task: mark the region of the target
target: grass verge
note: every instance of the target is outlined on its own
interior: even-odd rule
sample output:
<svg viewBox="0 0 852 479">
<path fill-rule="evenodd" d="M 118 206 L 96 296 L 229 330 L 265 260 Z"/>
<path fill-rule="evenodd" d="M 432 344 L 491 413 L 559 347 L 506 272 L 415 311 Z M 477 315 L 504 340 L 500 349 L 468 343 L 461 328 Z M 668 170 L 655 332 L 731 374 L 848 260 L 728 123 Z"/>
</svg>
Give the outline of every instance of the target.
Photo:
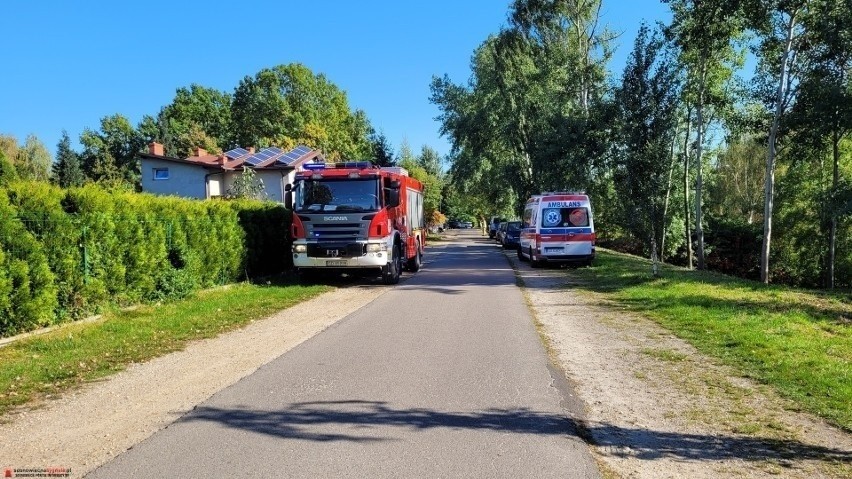
<svg viewBox="0 0 852 479">
<path fill-rule="evenodd" d="M 701 351 L 716 357 L 740 370 L 746 376 L 772 386 L 804 410 L 814 413 L 848 431 L 852 431 L 852 303 L 848 295 L 835 295 L 760 284 L 709 272 L 701 272 L 665 266 L 661 278 L 652 278 L 648 260 L 600 249 L 594 267 L 574 270 L 571 274 L 583 279 L 581 288 L 600 293 L 622 305 L 645 314 L 688 341 Z"/>
<path fill-rule="evenodd" d="M 239 284 L 224 288 L 202 291 L 182 301 L 161 305 L 144 306 L 131 310 L 107 312 L 97 323 L 72 324 L 46 334 L 26 339 L 0 349 L 0 416 L 14 407 L 57 396 L 86 382 L 107 376 L 123 369 L 129 364 L 140 362 L 184 348 L 189 341 L 217 336 L 221 333 L 235 329 L 328 290 L 327 286 L 304 286 L 289 284 L 254 285 L 250 284 Z"/>
</svg>

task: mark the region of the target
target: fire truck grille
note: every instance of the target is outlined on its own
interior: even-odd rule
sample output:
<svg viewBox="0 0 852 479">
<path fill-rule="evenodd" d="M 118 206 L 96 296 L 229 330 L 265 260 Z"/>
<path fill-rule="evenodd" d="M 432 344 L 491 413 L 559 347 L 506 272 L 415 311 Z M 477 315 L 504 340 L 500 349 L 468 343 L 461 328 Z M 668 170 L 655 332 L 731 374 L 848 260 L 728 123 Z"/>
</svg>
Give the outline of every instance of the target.
<svg viewBox="0 0 852 479">
<path fill-rule="evenodd" d="M 321 243 L 317 244 L 312 244 L 308 245 L 308 257 L 334 258 L 338 257 L 342 258 L 363 256 L 366 253 L 364 244 L 354 243 Z"/>
<path fill-rule="evenodd" d="M 357 238 L 360 233 L 360 223 L 327 223 L 325 224 L 315 224 L 313 228 L 314 234 L 322 240 L 331 239 L 339 239 L 343 240 Z"/>
</svg>

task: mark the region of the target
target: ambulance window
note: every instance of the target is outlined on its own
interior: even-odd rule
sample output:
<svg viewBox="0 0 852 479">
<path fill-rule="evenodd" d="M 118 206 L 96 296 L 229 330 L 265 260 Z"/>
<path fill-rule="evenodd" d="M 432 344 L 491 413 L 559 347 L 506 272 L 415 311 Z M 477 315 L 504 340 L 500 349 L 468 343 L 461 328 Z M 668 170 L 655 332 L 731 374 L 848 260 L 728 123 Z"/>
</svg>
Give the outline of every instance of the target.
<svg viewBox="0 0 852 479">
<path fill-rule="evenodd" d="M 533 214 L 534 208 L 526 208 L 524 212 L 523 219 L 522 228 L 529 228 L 534 221 L 533 216 Z"/>
<path fill-rule="evenodd" d="M 542 226 L 546 228 L 551 228 L 553 227 L 562 226 L 562 211 L 558 208 L 547 208 L 542 211 Z"/>
<path fill-rule="evenodd" d="M 582 227 L 589 226 L 589 217 L 588 212 L 586 208 L 575 208 L 571 209 L 567 216 L 570 226 L 577 227 Z"/>
<path fill-rule="evenodd" d="M 563 227 L 584 227 L 589 226 L 589 217 L 587 208 L 548 208 L 543 210 L 542 215 L 542 226 L 546 228 Z"/>
</svg>

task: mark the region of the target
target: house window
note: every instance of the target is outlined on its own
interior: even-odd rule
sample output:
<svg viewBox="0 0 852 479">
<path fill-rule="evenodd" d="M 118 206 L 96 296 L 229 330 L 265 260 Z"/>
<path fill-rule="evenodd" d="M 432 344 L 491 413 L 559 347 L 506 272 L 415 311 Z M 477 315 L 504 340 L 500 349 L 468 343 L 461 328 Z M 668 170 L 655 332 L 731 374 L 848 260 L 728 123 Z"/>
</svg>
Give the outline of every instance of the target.
<svg viewBox="0 0 852 479">
<path fill-rule="evenodd" d="M 156 180 L 168 180 L 169 178 L 169 172 L 168 168 L 154 168 L 153 171 L 153 179 Z"/>
</svg>

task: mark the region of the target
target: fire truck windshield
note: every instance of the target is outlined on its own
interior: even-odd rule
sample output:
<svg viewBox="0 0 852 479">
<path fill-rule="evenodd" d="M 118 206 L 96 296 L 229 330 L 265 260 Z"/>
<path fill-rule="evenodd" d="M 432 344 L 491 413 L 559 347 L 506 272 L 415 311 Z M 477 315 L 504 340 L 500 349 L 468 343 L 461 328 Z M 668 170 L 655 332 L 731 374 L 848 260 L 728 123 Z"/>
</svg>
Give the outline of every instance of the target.
<svg viewBox="0 0 852 479">
<path fill-rule="evenodd" d="M 295 194 L 295 211 L 303 213 L 336 211 L 343 212 L 361 212 L 376 211 L 380 208 L 379 193 L 379 182 L 376 177 L 360 179 L 347 178 L 337 179 L 306 179 L 297 182 Z"/>
</svg>

